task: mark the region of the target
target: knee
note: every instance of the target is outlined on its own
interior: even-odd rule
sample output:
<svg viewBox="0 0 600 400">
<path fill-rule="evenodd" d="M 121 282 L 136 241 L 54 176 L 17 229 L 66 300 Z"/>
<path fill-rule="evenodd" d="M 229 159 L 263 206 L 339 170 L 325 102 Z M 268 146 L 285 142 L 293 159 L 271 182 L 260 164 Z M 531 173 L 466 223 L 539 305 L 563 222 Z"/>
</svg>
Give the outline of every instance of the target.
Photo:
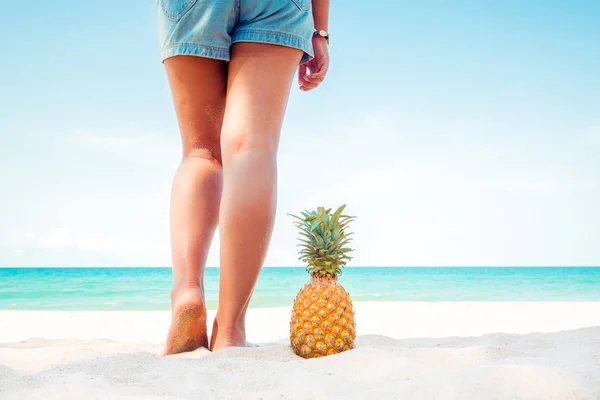
<svg viewBox="0 0 600 400">
<path fill-rule="evenodd" d="M 199 145 L 195 145 L 184 149 L 183 154 L 183 159 L 203 159 L 207 160 L 220 167 L 222 166 L 221 152 L 218 146 L 212 147 L 205 146 Z"/>
<path fill-rule="evenodd" d="M 278 144 L 277 135 L 274 135 L 267 132 L 256 133 L 245 130 L 241 130 L 234 132 L 223 132 L 222 135 L 221 144 L 223 152 L 226 156 L 230 156 L 238 154 L 251 153 L 264 153 L 272 155 L 276 155 Z"/>
</svg>

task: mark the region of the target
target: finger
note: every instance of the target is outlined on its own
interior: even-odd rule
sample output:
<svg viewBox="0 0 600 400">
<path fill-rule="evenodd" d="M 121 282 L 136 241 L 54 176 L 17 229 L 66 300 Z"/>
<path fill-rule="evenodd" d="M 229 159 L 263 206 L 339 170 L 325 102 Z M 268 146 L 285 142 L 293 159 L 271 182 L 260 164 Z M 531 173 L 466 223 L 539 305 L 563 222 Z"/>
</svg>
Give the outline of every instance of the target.
<svg viewBox="0 0 600 400">
<path fill-rule="evenodd" d="M 307 74 L 307 76 L 318 77 L 324 77 L 327 71 L 328 67 L 328 63 L 327 62 L 323 62 L 318 64 L 307 65 L 309 74 Z"/>
<path fill-rule="evenodd" d="M 299 67 L 298 72 L 298 76 L 299 84 L 302 84 L 302 82 L 307 72 L 307 68 L 306 64 L 301 64 Z"/>
<path fill-rule="evenodd" d="M 305 75 L 303 79 L 309 82 L 318 83 L 322 83 L 325 78 L 325 76 L 326 72 L 322 70 L 321 71 L 313 73 L 309 75 Z"/>
<path fill-rule="evenodd" d="M 306 75 L 301 79 L 301 83 L 304 85 L 310 86 L 317 85 L 319 84 L 321 80 L 312 78 L 311 75 Z"/>
<path fill-rule="evenodd" d="M 324 80 L 324 76 L 322 75 L 311 74 L 313 73 L 306 75 L 302 78 L 308 82 L 317 83 L 323 82 L 322 81 Z"/>
<path fill-rule="evenodd" d="M 328 70 L 328 63 L 324 63 L 318 66 L 320 67 L 315 71 L 311 71 L 310 77 L 311 76 L 317 78 L 324 79 L 325 76 Z"/>
<path fill-rule="evenodd" d="M 303 80 L 300 84 L 300 89 L 306 90 L 310 90 L 315 88 L 320 85 L 319 84 L 319 83 L 310 82 Z"/>
<path fill-rule="evenodd" d="M 323 82 L 323 78 L 314 78 L 310 76 L 307 76 L 303 78 L 304 82 L 302 83 L 305 83 L 309 85 L 314 84 L 318 85 L 319 84 Z"/>
<path fill-rule="evenodd" d="M 299 90 L 300 89 L 302 91 L 307 92 L 312 90 L 315 88 L 304 87 L 306 86 L 300 86 Z"/>
<path fill-rule="evenodd" d="M 299 88 L 304 89 L 313 89 L 320 85 L 319 84 L 305 83 L 299 86 L 301 87 Z"/>
</svg>

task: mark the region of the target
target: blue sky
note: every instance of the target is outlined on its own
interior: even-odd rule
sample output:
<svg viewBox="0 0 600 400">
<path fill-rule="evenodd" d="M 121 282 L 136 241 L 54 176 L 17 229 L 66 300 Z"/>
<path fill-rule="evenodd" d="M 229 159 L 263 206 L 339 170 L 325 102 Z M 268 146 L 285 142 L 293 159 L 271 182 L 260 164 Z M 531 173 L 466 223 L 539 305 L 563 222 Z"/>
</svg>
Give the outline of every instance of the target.
<svg viewBox="0 0 600 400">
<path fill-rule="evenodd" d="M 278 218 L 266 265 L 298 265 L 295 228 L 286 213 L 322 205 L 348 204 L 348 212 L 356 215 L 353 265 L 599 265 L 600 256 L 600 3 L 593 1 L 419 1 L 331 2 L 331 67 L 326 82 L 317 90 L 306 94 L 293 89 L 283 130 L 279 161 L 280 175 Z M 0 19 L 0 113 L 0 265 L 169 265 L 168 208 L 170 182 L 179 159 L 179 137 L 166 79 L 159 59 L 154 2 L 140 0 L 91 2 L 59 0 L 4 4 Z M 208 265 L 218 265 L 218 242 L 215 238 Z"/>
</svg>

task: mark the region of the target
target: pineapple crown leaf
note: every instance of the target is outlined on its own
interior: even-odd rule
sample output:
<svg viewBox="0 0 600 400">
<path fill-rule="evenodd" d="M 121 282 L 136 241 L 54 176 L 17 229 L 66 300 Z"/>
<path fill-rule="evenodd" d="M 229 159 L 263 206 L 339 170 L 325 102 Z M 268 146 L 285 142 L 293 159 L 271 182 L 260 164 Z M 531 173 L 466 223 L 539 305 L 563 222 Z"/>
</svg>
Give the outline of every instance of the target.
<svg viewBox="0 0 600 400">
<path fill-rule="evenodd" d="M 353 233 L 346 233 L 347 226 L 356 218 L 342 213 L 347 205 L 342 205 L 331 214 L 332 209 L 321 207 L 311 211 L 305 210 L 300 213 L 302 217 L 292 214 L 287 214 L 296 219 L 293 224 L 299 229 L 299 242 L 298 247 L 301 247 L 299 260 L 308 263 L 307 270 L 310 274 L 333 275 L 341 274 L 341 268 L 345 266 L 346 262 L 352 259 L 348 254 L 354 250 L 346 246 L 352 241 L 350 237 Z"/>
</svg>

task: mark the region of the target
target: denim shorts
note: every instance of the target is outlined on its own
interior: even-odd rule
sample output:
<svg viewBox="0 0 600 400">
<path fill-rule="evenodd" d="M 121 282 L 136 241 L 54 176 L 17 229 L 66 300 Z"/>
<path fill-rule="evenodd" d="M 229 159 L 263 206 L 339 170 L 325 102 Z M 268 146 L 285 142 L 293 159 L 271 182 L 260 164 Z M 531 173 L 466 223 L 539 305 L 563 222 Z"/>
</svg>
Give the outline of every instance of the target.
<svg viewBox="0 0 600 400">
<path fill-rule="evenodd" d="M 158 24 L 161 60 L 178 55 L 188 55 L 206 57 L 230 61 L 230 45 L 237 42 L 254 42 L 281 45 L 299 49 L 304 53 L 300 62 L 302 64 L 313 58 L 312 37 L 314 25 L 310 0 L 157 0 Z"/>
</svg>

